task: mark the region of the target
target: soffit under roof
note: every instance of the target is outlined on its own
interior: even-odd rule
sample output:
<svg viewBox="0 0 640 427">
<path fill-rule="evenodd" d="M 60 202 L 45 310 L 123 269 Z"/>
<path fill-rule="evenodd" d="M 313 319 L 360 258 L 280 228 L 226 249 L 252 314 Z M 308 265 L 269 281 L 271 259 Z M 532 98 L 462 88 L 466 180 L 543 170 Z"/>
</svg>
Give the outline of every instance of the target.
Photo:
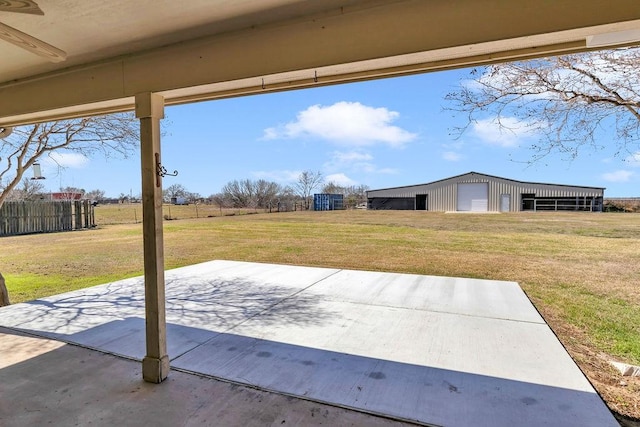
<svg viewBox="0 0 640 427">
<path fill-rule="evenodd" d="M 62 63 L 51 63 L 16 46 L 0 40 L 0 83 L 84 64 L 185 41 L 269 24 L 346 6 L 355 3 L 363 3 L 356 0 L 333 0 L 311 1 L 289 0 L 193 0 L 183 1 L 171 0 L 36 0 L 44 16 L 0 11 L 0 21 L 66 51 L 69 59 Z"/>
<path fill-rule="evenodd" d="M 553 2 L 497 0 L 488 1 L 460 0 L 453 2 L 446 0 L 197 0 L 183 1 L 137 0 L 36 0 L 45 16 L 0 12 L 0 21 L 64 50 L 67 54 L 66 61 L 53 63 L 0 39 L 0 126 L 77 115 L 131 109 L 136 92 L 161 92 L 169 104 L 286 89 L 448 68 L 557 53 L 580 51 L 593 46 L 624 44 L 640 39 L 640 10 L 635 0 L 557 0 Z"/>
</svg>

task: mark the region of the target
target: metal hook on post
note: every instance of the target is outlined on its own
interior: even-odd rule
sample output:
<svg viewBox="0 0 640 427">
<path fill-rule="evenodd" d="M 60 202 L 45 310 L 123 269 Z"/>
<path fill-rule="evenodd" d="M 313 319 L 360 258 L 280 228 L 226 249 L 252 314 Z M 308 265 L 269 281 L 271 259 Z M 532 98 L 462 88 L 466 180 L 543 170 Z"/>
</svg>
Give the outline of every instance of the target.
<svg viewBox="0 0 640 427">
<path fill-rule="evenodd" d="M 264 90 L 265 89 L 264 78 L 262 78 L 262 89 Z"/>
<path fill-rule="evenodd" d="M 177 176 L 179 171 L 175 170 L 174 169 L 173 173 L 168 173 L 167 169 L 160 163 L 160 157 L 159 153 L 155 153 L 156 167 L 156 186 L 160 188 L 160 178 L 167 176 Z"/>
<path fill-rule="evenodd" d="M 317 70 L 314 70 L 314 82 L 317 83 L 318 81 Z"/>
</svg>

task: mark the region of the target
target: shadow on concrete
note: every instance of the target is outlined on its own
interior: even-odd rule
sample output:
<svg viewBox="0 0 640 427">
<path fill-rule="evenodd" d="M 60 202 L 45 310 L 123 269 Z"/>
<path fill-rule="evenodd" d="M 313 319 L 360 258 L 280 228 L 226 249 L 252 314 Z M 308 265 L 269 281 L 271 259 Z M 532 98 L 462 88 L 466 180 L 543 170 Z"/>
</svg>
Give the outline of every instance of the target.
<svg viewBox="0 0 640 427">
<path fill-rule="evenodd" d="M 612 426 L 617 425 L 607 408 L 580 373 L 556 379 L 564 373 L 561 368 L 573 369 L 571 362 L 554 366 L 542 362 L 557 360 L 518 343 L 533 334 L 532 346 L 547 343 L 545 324 L 482 318 L 460 314 L 436 314 L 403 306 L 375 305 L 355 298 L 354 302 L 333 301 L 310 287 L 335 274 L 334 270 L 218 262 L 183 269 L 167 275 L 166 300 L 168 351 L 173 369 L 169 379 L 195 373 L 290 396 L 294 405 L 300 398 L 355 410 L 438 425 L 535 426 L 541 425 Z M 12 387 L 23 387 L 19 375 L 24 375 L 26 389 L 42 391 L 41 381 L 54 380 L 56 373 L 90 395 L 106 381 L 82 366 L 82 359 L 57 360 L 55 367 L 43 362 L 48 355 L 69 351 L 97 349 L 104 358 L 90 356 L 95 360 L 127 362 L 140 380 L 140 363 L 119 358 L 114 355 L 140 360 L 145 354 L 144 289 L 142 278 L 135 278 L 0 309 L 0 326 L 38 336 L 73 343 L 87 348 L 65 346 L 0 369 L 0 401 Z M 59 384 L 60 397 L 45 391 L 42 405 L 64 405 L 73 389 Z M 355 272 L 334 285 L 366 283 Z M 117 385 L 107 393 L 110 400 L 118 401 L 111 393 L 120 393 Z M 567 360 L 558 345 L 549 347 L 560 352 L 560 361 Z M 399 299 L 421 295 L 405 291 Z M 120 375 L 99 368 L 100 375 Z M 0 340 L 0 357 L 8 351 Z M 209 395 L 207 406 L 220 397 Z M 162 385 L 149 390 L 153 399 L 153 390 L 163 390 Z M 35 396 L 26 398 L 29 403 L 40 398 Z M 456 345 L 462 340 L 475 345 Z M 535 374 L 521 377 L 522 371 Z"/>
<path fill-rule="evenodd" d="M 31 337 L 0 327 L 0 356 L 20 349 L 26 351 L 19 362 L 0 368 L 0 425 L 8 427 L 53 425 L 58 426 L 88 425 L 104 427 L 118 425 L 131 427 L 164 426 L 239 426 L 300 425 L 308 426 L 345 425 L 363 425 L 375 427 L 403 426 L 407 424 L 354 411 L 272 393 L 173 370 L 169 378 L 160 385 L 146 383 L 141 380 L 140 363 L 72 345 L 52 346 L 52 340 Z"/>
<path fill-rule="evenodd" d="M 300 325 L 320 325 L 326 320 L 340 315 L 319 305 L 320 296 L 299 293 L 303 288 L 280 286 L 243 279 L 207 279 L 186 276 L 179 279 L 168 280 L 166 287 L 166 316 L 170 335 L 181 336 L 180 325 L 191 326 L 207 331 L 219 332 L 231 329 L 260 314 L 260 324 L 267 326 L 284 326 L 294 323 Z M 69 341 L 74 336 L 80 339 L 77 343 L 93 347 L 94 338 L 101 344 L 121 338 L 134 342 L 138 339 L 138 331 L 144 332 L 144 286 L 141 277 L 15 305 L 3 308 L 0 325 L 24 330 L 41 336 Z M 140 351 L 122 354 L 133 357 L 140 357 Z M 117 328 L 114 324 L 104 329 L 100 326 L 119 321 Z M 83 334 L 87 330 L 101 330 L 97 337 L 95 332 Z M 195 336 L 210 336 L 203 332 Z M 85 342 L 84 337 L 91 337 L 90 342 Z M 144 342 L 144 335 L 139 338 Z"/>
<path fill-rule="evenodd" d="M 172 368 L 268 391 L 400 420 L 432 425 L 523 426 L 616 426 L 615 420 L 596 393 L 549 386 L 427 366 L 416 365 L 308 347 L 179 325 L 168 324 L 168 342 L 170 348 L 189 348 L 171 362 Z M 65 337 L 65 341 L 116 354 L 121 354 L 139 359 L 144 355 L 144 321 L 140 318 L 129 318 L 108 323 Z M 12 390 L 15 369 L 38 376 L 37 372 L 55 368 L 42 362 L 43 355 L 22 363 L 34 365 L 25 371 L 23 365 L 0 369 L 0 383 Z M 93 374 L 70 362 L 69 366 L 58 366 L 54 369 L 75 371 L 78 376 L 87 375 L 85 387 L 100 386 L 91 379 Z M 40 331 L 22 331 L 36 335 Z M 139 355 L 131 356 L 132 348 Z"/>
<path fill-rule="evenodd" d="M 414 422 L 439 425 L 510 426 L 616 426 L 613 417 L 596 393 L 550 386 L 439 368 L 405 363 L 284 343 L 227 333 L 220 333 L 207 342 L 172 361 L 172 367 L 281 393 Z"/>
</svg>

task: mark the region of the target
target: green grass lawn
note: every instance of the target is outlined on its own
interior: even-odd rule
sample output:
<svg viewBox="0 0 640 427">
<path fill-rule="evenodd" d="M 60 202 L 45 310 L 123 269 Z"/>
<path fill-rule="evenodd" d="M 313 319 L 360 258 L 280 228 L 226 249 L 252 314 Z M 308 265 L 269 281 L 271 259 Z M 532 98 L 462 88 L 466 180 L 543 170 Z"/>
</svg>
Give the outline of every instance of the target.
<svg viewBox="0 0 640 427">
<path fill-rule="evenodd" d="M 570 352 L 579 345 L 624 361 L 640 365 L 640 214 L 548 213 L 476 214 L 453 214 L 407 211 L 368 211 L 300 212 L 248 215 L 241 211 L 232 216 L 214 216 L 200 208 L 197 218 L 187 219 L 195 210 L 193 206 L 171 206 L 171 215 L 179 219 L 165 222 L 165 260 L 167 269 L 215 259 L 222 259 L 491 279 L 518 281 Z M 0 265 L 13 303 L 143 274 L 142 239 L 139 213 L 131 214 L 140 205 L 99 206 L 96 213 L 98 228 L 86 231 L 1 238 Z"/>
</svg>

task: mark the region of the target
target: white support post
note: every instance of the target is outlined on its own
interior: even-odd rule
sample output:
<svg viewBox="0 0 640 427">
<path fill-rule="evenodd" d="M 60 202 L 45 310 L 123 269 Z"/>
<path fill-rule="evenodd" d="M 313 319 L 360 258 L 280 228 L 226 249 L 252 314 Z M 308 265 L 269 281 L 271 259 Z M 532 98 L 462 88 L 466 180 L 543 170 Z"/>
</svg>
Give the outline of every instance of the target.
<svg viewBox="0 0 640 427">
<path fill-rule="evenodd" d="M 164 257 L 162 213 L 162 186 L 161 177 L 158 173 L 160 162 L 160 121 L 164 116 L 164 100 L 162 96 L 151 93 L 142 93 L 135 96 L 136 105 L 135 110 L 136 116 L 140 121 L 142 184 L 145 297 L 146 339 L 146 355 L 142 362 L 143 378 L 146 382 L 159 383 L 168 377 L 169 370 L 169 358 L 167 354 L 166 335 L 165 302 Z"/>
</svg>

